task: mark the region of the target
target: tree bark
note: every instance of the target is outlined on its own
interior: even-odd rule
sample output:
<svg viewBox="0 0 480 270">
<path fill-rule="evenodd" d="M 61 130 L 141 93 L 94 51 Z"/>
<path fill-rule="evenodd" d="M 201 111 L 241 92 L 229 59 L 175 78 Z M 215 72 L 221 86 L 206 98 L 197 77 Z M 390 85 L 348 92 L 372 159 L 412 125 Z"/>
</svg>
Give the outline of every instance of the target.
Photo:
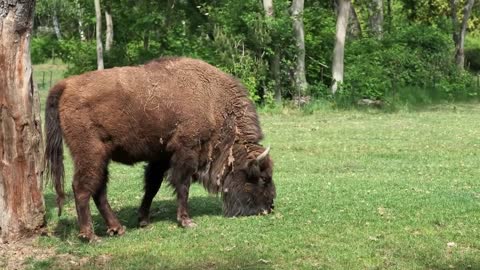
<svg viewBox="0 0 480 270">
<path fill-rule="evenodd" d="M 304 31 L 303 16 L 304 4 L 304 0 L 293 0 L 291 8 L 291 11 L 293 19 L 293 25 L 295 36 L 297 51 L 297 60 L 295 74 L 295 84 L 297 95 L 301 97 L 307 95 L 308 84 L 306 80 L 305 61 L 305 50 Z"/>
<path fill-rule="evenodd" d="M 0 135 L 0 236 L 1 242 L 7 242 L 30 236 L 43 226 L 45 212 L 41 177 L 43 170 L 42 161 L 42 137 L 40 119 L 40 110 L 38 94 L 32 79 L 32 70 L 29 46 L 31 37 L 35 0 L 10 0 L 0 2 Z"/>
<path fill-rule="evenodd" d="M 474 0 L 468 0 L 464 8 L 462 24 L 461 25 L 460 33 L 457 34 L 457 38 L 456 51 L 455 57 L 456 63 L 459 68 L 463 70 L 465 65 L 465 59 L 464 50 L 465 40 L 467 32 L 468 21 L 471 15 L 474 3 Z"/>
<path fill-rule="evenodd" d="M 62 39 L 61 34 L 60 27 L 56 10 L 54 7 L 53 14 L 53 21 L 54 31 L 58 40 L 60 40 Z"/>
<path fill-rule="evenodd" d="M 113 43 L 114 30 L 113 29 L 113 22 L 111 14 L 109 10 L 106 10 L 105 12 L 106 26 L 106 33 L 105 50 L 106 52 L 110 51 L 111 48 Z"/>
<path fill-rule="evenodd" d="M 338 84 L 343 82 L 344 72 L 344 51 L 345 41 L 347 26 L 347 21 L 349 16 L 350 4 L 350 0 L 340 0 L 339 5 L 336 26 L 336 38 L 334 50 L 333 55 L 332 72 L 333 82 L 331 90 L 334 95 L 338 89 Z"/>
<path fill-rule="evenodd" d="M 144 32 L 143 41 L 143 47 L 145 51 L 148 51 L 149 49 L 149 40 L 150 32 L 151 31 L 147 30 Z"/>
<path fill-rule="evenodd" d="M 453 34 L 452 36 L 455 46 L 457 46 L 458 42 L 458 22 L 457 11 L 457 7 L 456 0 L 450 0 L 451 13 L 451 17 L 453 30 Z"/>
<path fill-rule="evenodd" d="M 392 26 L 393 22 L 392 5 L 392 4 L 391 0 L 387 0 L 387 7 L 386 26 L 386 31 L 390 32 L 392 30 L 393 24 Z"/>
<path fill-rule="evenodd" d="M 282 93 L 280 79 L 280 50 L 278 46 L 273 39 L 274 54 L 269 58 L 270 66 L 270 72 L 272 75 L 274 82 L 274 97 L 277 104 L 282 104 Z M 274 21 L 275 16 L 274 12 L 273 1 L 271 0 L 263 0 L 263 4 L 265 12 L 266 17 Z"/>
<path fill-rule="evenodd" d="M 372 36 L 379 38 L 383 37 L 382 36 L 383 30 L 384 15 L 383 14 L 383 0 L 371 0 L 369 10 L 370 10 L 369 19 L 369 25 Z"/>
<path fill-rule="evenodd" d="M 82 42 L 87 40 L 86 39 L 85 34 L 83 28 L 83 9 L 80 4 L 78 0 L 74 0 L 77 8 L 78 22 L 78 29 L 80 37 L 80 39 Z"/>
<path fill-rule="evenodd" d="M 350 7 L 348 27 L 347 26 L 348 34 L 348 38 L 352 39 L 356 39 L 361 37 L 362 35 L 361 26 L 355 9 L 353 4 L 351 4 Z"/>
<path fill-rule="evenodd" d="M 97 57 L 97 69 L 99 70 L 103 70 L 104 68 L 103 55 L 102 34 L 101 36 L 102 29 L 101 14 L 100 0 L 94 0 L 95 5 L 96 19 L 96 37 Z"/>
</svg>

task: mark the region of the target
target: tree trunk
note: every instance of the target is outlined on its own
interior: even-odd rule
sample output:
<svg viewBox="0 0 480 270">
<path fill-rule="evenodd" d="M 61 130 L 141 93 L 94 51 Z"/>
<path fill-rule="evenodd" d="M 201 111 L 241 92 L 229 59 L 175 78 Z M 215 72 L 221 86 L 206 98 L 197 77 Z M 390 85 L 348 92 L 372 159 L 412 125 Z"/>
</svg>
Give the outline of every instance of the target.
<svg viewBox="0 0 480 270">
<path fill-rule="evenodd" d="M 369 20 L 369 27 L 373 37 L 381 38 L 382 37 L 383 29 L 383 23 L 384 19 L 383 12 L 383 0 L 371 0 L 369 9 L 370 13 Z"/>
<path fill-rule="evenodd" d="M 344 53 L 345 39 L 346 35 L 348 14 L 350 9 L 350 0 L 340 0 L 339 5 L 336 26 L 336 40 L 333 55 L 332 74 L 333 82 L 331 90 L 334 95 L 338 89 L 338 84 L 343 82 L 344 72 Z"/>
<path fill-rule="evenodd" d="M 148 51 L 149 49 L 149 41 L 150 31 L 148 30 L 146 30 L 143 37 L 143 47 L 145 51 Z"/>
<path fill-rule="evenodd" d="M 293 19 L 293 25 L 295 36 L 297 51 L 297 61 L 295 73 L 295 83 L 297 95 L 301 97 L 307 95 L 307 89 L 308 85 L 306 80 L 305 61 L 305 52 L 304 29 L 303 18 L 304 0 L 293 0 L 291 8 L 291 11 Z"/>
<path fill-rule="evenodd" d="M 110 51 L 111 48 L 113 43 L 113 37 L 114 33 L 113 26 L 113 22 L 111 14 L 109 10 L 106 10 L 105 12 L 106 26 L 106 33 L 105 50 L 106 52 Z"/>
<path fill-rule="evenodd" d="M 458 26 L 457 7 L 456 0 L 450 0 L 451 14 L 451 18 L 452 22 L 453 34 L 452 36 L 455 46 L 459 45 L 458 44 Z M 458 48 L 456 46 L 456 51 Z"/>
<path fill-rule="evenodd" d="M 83 25 L 83 10 L 78 0 L 75 0 L 75 4 L 77 8 L 78 16 L 78 29 L 81 41 L 86 41 L 85 32 L 84 34 Z"/>
<path fill-rule="evenodd" d="M 465 40 L 467 32 L 467 27 L 468 21 L 472 12 L 473 7 L 474 3 L 474 0 L 468 0 L 464 8 L 463 18 L 461 27 L 460 32 L 457 36 L 456 53 L 455 57 L 457 66 L 461 69 L 464 69 L 465 63 L 465 59 L 464 50 Z"/>
<path fill-rule="evenodd" d="M 56 10 L 54 7 L 53 14 L 53 21 L 54 31 L 58 40 L 62 40 L 61 35 L 60 27 Z"/>
<path fill-rule="evenodd" d="M 101 13 L 100 0 L 94 0 L 95 4 L 96 20 L 96 32 L 97 62 L 97 69 L 99 70 L 103 70 L 104 68 L 103 55 L 103 48 L 101 34 L 102 28 L 101 17 Z"/>
<path fill-rule="evenodd" d="M 392 6 L 392 2 L 391 0 L 387 0 L 387 16 L 386 20 L 387 24 L 386 27 L 387 27 L 386 31 L 390 32 L 392 30 L 393 24 L 392 26 L 393 22 Z"/>
<path fill-rule="evenodd" d="M 350 7 L 349 17 L 347 31 L 348 29 L 348 38 L 352 39 L 356 39 L 361 37 L 362 35 L 361 26 L 355 9 L 353 4 L 351 4 Z"/>
<path fill-rule="evenodd" d="M 40 107 L 37 89 L 34 87 L 29 46 L 31 36 L 35 1 L 9 0 L 7 5 L 5 1 L 0 2 L 0 127 L 0 235 L 1 242 L 7 242 L 31 235 L 44 225 L 44 218 L 45 212 L 41 176 L 43 171 L 42 162 L 42 137 L 40 119 Z"/>
<path fill-rule="evenodd" d="M 282 93 L 280 79 L 280 51 L 275 41 L 273 41 L 274 51 L 273 55 L 269 58 L 270 66 L 270 71 L 274 80 L 274 96 L 276 104 L 281 104 L 282 100 Z M 274 21 L 274 9 L 272 0 L 263 0 L 263 4 L 265 12 L 266 17 Z"/>
</svg>

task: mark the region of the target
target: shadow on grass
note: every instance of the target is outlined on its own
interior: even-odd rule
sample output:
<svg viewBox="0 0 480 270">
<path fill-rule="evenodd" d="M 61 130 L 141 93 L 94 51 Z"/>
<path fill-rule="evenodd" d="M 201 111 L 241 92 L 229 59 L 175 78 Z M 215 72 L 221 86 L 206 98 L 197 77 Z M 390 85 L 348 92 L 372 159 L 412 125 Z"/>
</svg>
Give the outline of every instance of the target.
<svg viewBox="0 0 480 270">
<path fill-rule="evenodd" d="M 147 255 L 141 252 L 132 254 L 125 261 L 125 258 L 115 258 L 108 262 L 111 269 L 129 268 L 127 269 L 213 269 L 273 269 L 270 261 L 261 259 L 258 254 L 257 254 L 251 250 L 241 249 L 236 252 L 227 254 L 220 254 L 215 258 L 200 258 L 187 260 L 183 259 L 181 253 L 177 259 L 170 257 L 160 255 Z M 90 265 L 94 267 L 87 267 L 90 269 L 102 269 L 95 265 Z"/>
<path fill-rule="evenodd" d="M 480 260 L 476 260 L 471 258 L 467 258 L 463 260 L 457 260 L 447 263 L 442 264 L 441 262 L 431 264 L 431 261 L 425 263 L 425 268 L 428 269 L 446 270 L 449 269 L 480 269 Z M 428 258 L 427 261 L 432 259 Z"/>
<path fill-rule="evenodd" d="M 222 205 L 221 201 L 218 197 L 208 196 L 194 196 L 189 199 L 189 212 L 192 219 L 202 216 L 222 216 Z M 166 220 L 176 224 L 176 201 L 173 195 L 171 199 L 154 200 L 151 207 L 150 214 L 150 220 L 151 224 Z M 65 240 L 70 236 L 78 233 L 77 217 L 75 213 L 74 217 L 68 216 L 60 217 L 53 232 L 56 237 Z M 121 208 L 119 211 L 114 210 L 122 225 L 126 226 L 127 230 L 134 230 L 139 229 L 138 224 L 138 209 L 139 205 L 132 204 Z M 105 236 L 107 228 L 101 215 L 96 211 L 95 206 L 91 203 L 92 216 L 95 233 L 100 236 Z M 56 208 L 55 195 L 51 194 L 45 194 L 45 201 L 47 208 Z M 51 211 L 47 211 L 46 217 L 47 221 L 53 219 Z M 132 203 L 140 203 L 137 199 L 132 199 Z M 68 194 L 67 198 L 73 198 L 73 194 Z"/>
</svg>

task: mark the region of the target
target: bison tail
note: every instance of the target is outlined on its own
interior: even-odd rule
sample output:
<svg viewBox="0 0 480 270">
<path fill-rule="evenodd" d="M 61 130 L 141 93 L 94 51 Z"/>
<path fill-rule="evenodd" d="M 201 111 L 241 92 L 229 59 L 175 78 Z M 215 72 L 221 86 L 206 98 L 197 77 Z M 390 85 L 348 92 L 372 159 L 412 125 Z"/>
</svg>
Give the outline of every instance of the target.
<svg viewBox="0 0 480 270">
<path fill-rule="evenodd" d="M 65 84 L 62 82 L 55 85 L 50 91 L 47 99 L 45 113 L 45 124 L 46 142 L 45 157 L 44 161 L 47 179 L 53 179 L 53 182 L 57 196 L 56 201 L 58 208 L 58 215 L 60 216 L 62 212 L 63 203 L 65 199 L 64 184 L 63 144 L 62 132 L 60 124 L 60 119 L 58 107 L 60 98 L 65 88 Z"/>
</svg>

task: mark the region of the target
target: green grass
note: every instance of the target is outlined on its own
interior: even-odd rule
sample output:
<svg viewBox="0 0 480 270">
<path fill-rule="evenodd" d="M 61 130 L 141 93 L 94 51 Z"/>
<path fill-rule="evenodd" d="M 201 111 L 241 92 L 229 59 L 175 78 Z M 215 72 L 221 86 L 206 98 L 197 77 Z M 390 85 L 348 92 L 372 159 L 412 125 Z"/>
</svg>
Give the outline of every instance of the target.
<svg viewBox="0 0 480 270">
<path fill-rule="evenodd" d="M 192 186 L 190 199 L 191 215 L 199 226 L 189 231 L 178 227 L 175 220 L 175 201 L 170 187 L 163 187 L 152 205 L 152 225 L 144 229 L 136 228 L 137 211 L 142 195 L 142 164 L 132 167 L 110 164 L 109 198 L 112 206 L 128 229 L 123 237 L 105 237 L 106 228 L 92 202 L 95 231 L 102 236 L 102 242 L 93 245 L 80 242 L 76 237 L 78 230 L 75 211 L 70 185 L 66 184 L 69 195 L 63 216 L 58 219 L 54 205 L 54 196 L 50 187 L 45 190 L 48 227 L 52 235 L 40 238 L 39 245 L 56 249 L 58 257 L 40 261 L 30 260 L 31 268 L 47 269 L 68 268 L 64 255 L 83 259 L 81 266 L 86 269 L 315 269 L 480 269 L 480 263 L 480 129 L 478 123 L 480 108 L 477 104 L 448 104 L 411 112 L 402 111 L 388 114 L 376 111 L 337 111 L 325 109 L 307 115 L 293 111 L 260 114 L 266 138 L 264 143 L 272 146 L 271 154 L 275 162 L 274 180 L 277 186 L 276 211 L 271 215 L 259 217 L 225 218 L 221 216 L 221 200 L 208 194 L 198 185 Z M 71 179 L 73 169 L 71 161 L 66 158 L 67 178 Z"/>
</svg>

